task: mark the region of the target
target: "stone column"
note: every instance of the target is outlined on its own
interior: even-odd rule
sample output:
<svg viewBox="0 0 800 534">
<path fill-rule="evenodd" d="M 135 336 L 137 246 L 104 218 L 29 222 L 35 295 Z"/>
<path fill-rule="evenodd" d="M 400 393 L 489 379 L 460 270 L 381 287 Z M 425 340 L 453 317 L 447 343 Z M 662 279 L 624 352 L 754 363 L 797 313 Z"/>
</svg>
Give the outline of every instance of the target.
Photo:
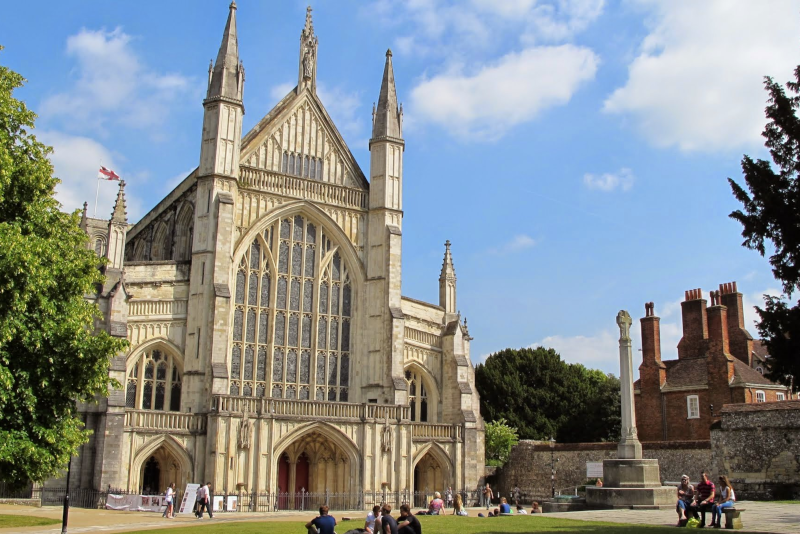
<svg viewBox="0 0 800 534">
<path fill-rule="evenodd" d="M 619 349 L 620 359 L 621 405 L 621 437 L 618 446 L 618 459 L 642 459 L 642 448 L 637 433 L 634 406 L 633 382 L 632 345 L 630 334 L 630 328 L 633 323 L 628 311 L 622 310 L 617 315 L 616 321 L 620 329 Z"/>
</svg>

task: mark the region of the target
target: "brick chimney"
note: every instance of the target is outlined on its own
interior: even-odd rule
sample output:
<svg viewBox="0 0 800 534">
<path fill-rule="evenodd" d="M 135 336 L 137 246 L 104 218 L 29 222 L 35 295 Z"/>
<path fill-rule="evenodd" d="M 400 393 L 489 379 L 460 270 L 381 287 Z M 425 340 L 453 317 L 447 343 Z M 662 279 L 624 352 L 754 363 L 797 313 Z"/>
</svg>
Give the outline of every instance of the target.
<svg viewBox="0 0 800 534">
<path fill-rule="evenodd" d="M 663 439 L 663 428 L 661 398 L 661 387 L 666 383 L 666 366 L 661 360 L 660 333 L 660 318 L 654 314 L 654 303 L 649 302 L 645 304 L 645 317 L 640 319 L 643 361 L 639 368 L 640 379 L 639 384 L 639 394 L 635 396 L 635 404 L 637 420 L 637 427 L 639 438 L 645 441 L 657 441 Z"/>
<path fill-rule="evenodd" d="M 736 281 L 729 283 L 720 284 L 719 289 L 721 304 L 727 308 L 727 315 L 728 335 L 730 347 L 729 353 L 752 368 L 753 341 L 753 337 L 745 328 L 744 312 L 742 294 L 738 292 Z"/>
<path fill-rule="evenodd" d="M 678 353 L 679 359 L 697 358 L 706 356 L 708 343 L 708 334 L 707 301 L 702 298 L 702 289 L 693 289 L 685 292 L 685 301 L 681 303 L 682 315 L 683 336 L 678 345 Z"/>
<path fill-rule="evenodd" d="M 733 379 L 733 358 L 730 353 L 728 333 L 727 308 L 721 304 L 721 295 L 719 291 L 711 291 L 712 306 L 707 309 L 709 342 L 708 343 L 708 360 L 709 380 L 718 377 L 725 377 L 728 383 Z"/>
</svg>

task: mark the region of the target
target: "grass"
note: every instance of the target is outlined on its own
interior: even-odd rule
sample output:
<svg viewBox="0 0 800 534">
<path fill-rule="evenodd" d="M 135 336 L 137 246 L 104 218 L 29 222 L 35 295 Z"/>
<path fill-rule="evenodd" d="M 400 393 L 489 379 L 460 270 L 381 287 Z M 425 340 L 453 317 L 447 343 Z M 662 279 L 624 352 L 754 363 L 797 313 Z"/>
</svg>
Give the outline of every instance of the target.
<svg viewBox="0 0 800 534">
<path fill-rule="evenodd" d="M 489 518 L 447 516 L 443 517 L 419 517 L 423 528 L 423 534 L 506 534 L 535 532 L 565 534 L 675 534 L 675 527 L 636 525 L 583 521 L 548 517 L 540 515 L 528 516 Z M 234 533 L 239 534 L 296 534 L 305 533 L 304 522 L 285 521 L 235 522 L 214 524 L 212 520 L 204 521 L 202 525 L 196 524 L 186 527 L 169 529 L 169 534 L 187 533 L 198 534 Z M 345 534 L 348 530 L 363 527 L 363 521 L 359 520 L 338 523 L 337 534 Z M 149 532 L 144 530 L 136 532 Z"/>
<path fill-rule="evenodd" d="M 0 528 L 24 527 L 33 526 L 40 526 L 44 525 L 57 524 L 62 521 L 48 518 L 33 517 L 20 515 L 0 514 Z"/>
</svg>

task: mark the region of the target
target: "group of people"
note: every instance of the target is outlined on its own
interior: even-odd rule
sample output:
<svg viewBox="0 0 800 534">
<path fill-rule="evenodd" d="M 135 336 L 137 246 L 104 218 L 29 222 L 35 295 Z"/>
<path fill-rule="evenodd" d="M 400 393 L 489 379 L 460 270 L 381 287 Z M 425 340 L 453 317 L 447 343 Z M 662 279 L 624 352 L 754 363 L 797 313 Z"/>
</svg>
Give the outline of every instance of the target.
<svg viewBox="0 0 800 534">
<path fill-rule="evenodd" d="M 696 526 L 702 528 L 706 526 L 706 513 L 711 510 L 711 527 L 721 528 L 721 518 L 724 509 L 735 506 L 735 492 L 727 477 L 723 475 L 719 477 L 717 486 L 709 479 L 708 474 L 704 470 L 701 474 L 701 481 L 695 486 L 691 484 L 688 475 L 682 475 L 680 484 L 677 490 L 678 499 L 676 509 L 678 516 L 678 526 L 683 526 L 691 518 L 699 518 L 700 523 Z"/>
<path fill-rule="evenodd" d="M 389 503 L 381 506 L 374 506 L 372 511 L 368 515 L 366 519 L 364 529 L 358 529 L 369 534 L 422 534 L 422 527 L 419 521 L 411 512 L 410 506 L 406 504 L 401 504 L 399 517 L 395 518 L 391 515 L 392 507 Z M 335 534 L 337 520 L 329 514 L 329 507 L 324 505 L 319 508 L 319 515 L 306 524 L 309 534 Z"/>
</svg>

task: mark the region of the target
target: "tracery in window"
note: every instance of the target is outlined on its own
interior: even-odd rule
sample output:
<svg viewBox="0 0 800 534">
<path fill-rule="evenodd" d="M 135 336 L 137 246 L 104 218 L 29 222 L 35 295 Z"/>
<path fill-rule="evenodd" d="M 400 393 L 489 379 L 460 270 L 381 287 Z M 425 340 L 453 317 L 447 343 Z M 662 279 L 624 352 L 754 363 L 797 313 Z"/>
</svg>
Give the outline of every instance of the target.
<svg viewBox="0 0 800 534">
<path fill-rule="evenodd" d="M 405 377 L 408 387 L 408 396 L 411 414 L 411 421 L 428 422 L 428 397 L 425 385 L 423 380 L 421 374 L 408 368 L 405 372 Z"/>
<path fill-rule="evenodd" d="M 106 239 L 102 236 L 97 236 L 94 241 L 94 249 L 96 254 L 100 257 L 104 257 L 106 252 Z"/>
<path fill-rule="evenodd" d="M 235 307 L 233 314 L 233 343 L 230 363 L 231 395 L 252 394 L 288 398 L 345 401 L 349 399 L 350 357 L 350 321 L 352 310 L 353 290 L 347 265 L 329 238 L 314 223 L 302 216 L 298 215 L 277 221 L 256 238 L 241 259 L 236 276 Z M 287 164 L 291 170 L 293 155 L 287 155 Z M 298 157 L 295 161 L 300 165 L 304 160 Z"/>
<path fill-rule="evenodd" d="M 151 349 L 143 353 L 128 370 L 126 389 L 126 407 L 130 408 L 147 409 L 165 411 L 179 411 L 181 395 L 182 370 L 176 358 L 169 353 L 158 349 Z"/>
</svg>

